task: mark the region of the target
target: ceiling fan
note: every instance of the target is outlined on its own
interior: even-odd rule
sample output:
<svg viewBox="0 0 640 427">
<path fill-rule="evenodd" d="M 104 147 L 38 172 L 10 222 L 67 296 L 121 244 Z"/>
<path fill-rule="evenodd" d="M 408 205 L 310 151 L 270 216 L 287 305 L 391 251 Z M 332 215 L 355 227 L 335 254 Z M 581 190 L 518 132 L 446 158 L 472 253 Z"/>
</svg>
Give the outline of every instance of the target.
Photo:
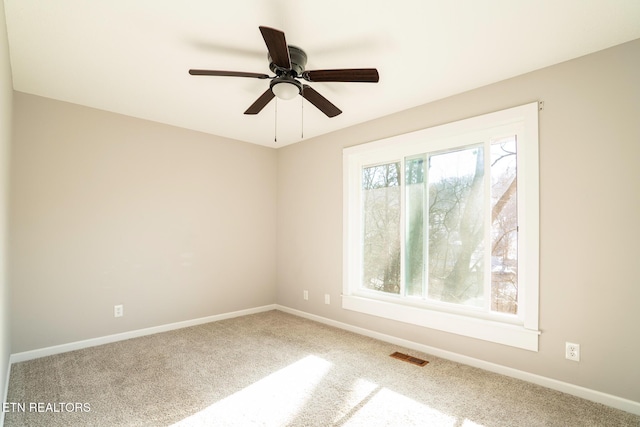
<svg viewBox="0 0 640 427">
<path fill-rule="evenodd" d="M 305 70 L 308 55 L 301 49 L 292 45 L 287 45 L 284 32 L 269 27 L 259 26 L 268 51 L 269 67 L 275 76 L 260 73 L 194 69 L 189 70 L 190 75 L 245 77 L 263 79 L 271 79 L 269 87 L 243 114 L 256 115 L 275 97 L 285 100 L 293 99 L 299 94 L 329 117 L 335 117 L 343 112 L 310 86 L 299 81 L 300 78 L 310 82 L 364 82 L 375 83 L 379 81 L 378 71 L 374 68 L 345 69 Z"/>
</svg>

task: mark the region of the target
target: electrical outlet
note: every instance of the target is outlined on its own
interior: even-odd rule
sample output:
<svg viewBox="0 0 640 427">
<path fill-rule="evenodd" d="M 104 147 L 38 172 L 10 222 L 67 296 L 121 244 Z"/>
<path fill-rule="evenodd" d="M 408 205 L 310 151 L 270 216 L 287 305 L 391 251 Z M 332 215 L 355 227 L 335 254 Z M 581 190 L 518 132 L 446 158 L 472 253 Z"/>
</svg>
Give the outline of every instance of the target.
<svg viewBox="0 0 640 427">
<path fill-rule="evenodd" d="M 325 304 L 329 305 L 330 303 L 330 294 L 325 294 Z"/>
<path fill-rule="evenodd" d="M 308 290 L 304 290 L 303 293 L 303 298 L 304 300 L 308 300 L 309 298 Z"/>
<path fill-rule="evenodd" d="M 114 317 L 122 317 L 123 315 L 123 305 L 115 305 L 114 308 Z"/>
<path fill-rule="evenodd" d="M 566 342 L 565 353 L 565 355 L 566 359 L 574 361 L 580 361 L 580 345 L 574 343 Z"/>
</svg>

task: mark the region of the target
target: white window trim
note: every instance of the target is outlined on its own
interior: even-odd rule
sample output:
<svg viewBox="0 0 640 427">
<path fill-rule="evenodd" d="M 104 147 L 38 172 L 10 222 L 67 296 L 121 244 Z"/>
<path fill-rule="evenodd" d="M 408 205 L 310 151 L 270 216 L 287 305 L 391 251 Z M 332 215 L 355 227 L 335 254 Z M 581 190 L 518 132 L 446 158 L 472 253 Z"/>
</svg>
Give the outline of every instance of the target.
<svg viewBox="0 0 640 427">
<path fill-rule="evenodd" d="M 342 307 L 346 309 L 465 336 L 538 352 L 539 268 L 539 186 L 538 163 L 538 102 L 521 106 L 347 148 L 343 152 L 343 220 L 343 284 Z M 382 160 L 389 161 L 400 147 L 405 154 L 425 152 L 425 140 L 430 151 L 449 146 L 454 141 L 471 134 L 475 136 L 486 131 L 495 134 L 496 128 L 503 127 L 510 130 L 518 127 L 518 153 L 517 162 L 519 182 L 518 205 L 520 230 L 519 235 L 519 280 L 526 285 L 519 295 L 518 317 L 498 315 L 482 318 L 425 304 L 413 305 L 403 297 L 363 291 L 358 289 L 361 262 L 360 251 L 360 187 L 362 167 Z"/>
</svg>

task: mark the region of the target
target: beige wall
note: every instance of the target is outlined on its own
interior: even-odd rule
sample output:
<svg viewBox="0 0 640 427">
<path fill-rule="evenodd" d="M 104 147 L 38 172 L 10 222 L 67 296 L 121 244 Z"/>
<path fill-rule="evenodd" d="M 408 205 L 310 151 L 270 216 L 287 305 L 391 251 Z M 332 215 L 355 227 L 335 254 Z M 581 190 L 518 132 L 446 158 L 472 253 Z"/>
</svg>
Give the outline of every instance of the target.
<svg viewBox="0 0 640 427">
<path fill-rule="evenodd" d="M 9 287 L 7 277 L 7 229 L 9 161 L 9 151 L 11 135 L 12 100 L 13 93 L 6 27 L 4 13 L 4 3 L 0 2 L 0 9 L 0 403 L 5 401 L 5 388 L 8 362 L 11 351 L 10 343 L 9 312 Z M 0 426 L 3 418 L 0 414 Z"/>
<path fill-rule="evenodd" d="M 637 265 L 640 253 L 640 166 L 640 39 L 630 43 L 334 133 L 280 149 L 278 153 L 278 277 L 277 302 L 283 305 L 361 327 L 640 402 L 640 372 L 638 368 L 640 311 L 640 285 Z M 544 100 L 544 109 L 539 116 L 540 144 L 540 266 L 540 349 L 535 353 L 343 310 L 340 305 L 342 282 L 342 148 L 382 138 L 531 102 Z M 581 343 L 582 361 L 577 363 L 564 359 L 564 341 Z M 332 295 L 332 305 L 324 305 L 324 293 Z M 303 289 L 309 290 L 309 302 L 302 299 Z"/>
<path fill-rule="evenodd" d="M 14 353 L 275 303 L 276 173 L 276 150 L 16 92 L 14 96 L 14 135 L 11 158 L 10 240 L 10 271 L 12 319 L 12 349 Z M 117 319 L 113 316 L 113 305 L 124 304 L 124 317 Z"/>
</svg>

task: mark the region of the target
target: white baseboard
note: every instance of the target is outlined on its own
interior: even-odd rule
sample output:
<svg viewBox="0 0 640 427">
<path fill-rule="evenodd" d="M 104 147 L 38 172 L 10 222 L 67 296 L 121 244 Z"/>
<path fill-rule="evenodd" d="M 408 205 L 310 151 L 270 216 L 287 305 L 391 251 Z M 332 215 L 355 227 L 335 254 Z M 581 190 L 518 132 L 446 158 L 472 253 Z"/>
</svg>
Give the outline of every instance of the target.
<svg viewBox="0 0 640 427">
<path fill-rule="evenodd" d="M 215 315 L 184 321 L 131 331 L 85 340 L 33 350 L 11 354 L 9 361 L 9 370 L 12 363 L 16 363 L 52 355 L 115 342 L 129 339 L 198 325 L 222 320 L 277 309 L 276 304 L 264 306 L 232 312 Z"/>
<path fill-rule="evenodd" d="M 442 358 L 522 380 L 599 403 L 634 414 L 640 415 L 640 403 L 627 399 L 568 383 L 550 378 L 504 366 L 448 351 L 355 326 L 276 304 L 276 309 L 291 314 L 359 334 Z"/>
</svg>

